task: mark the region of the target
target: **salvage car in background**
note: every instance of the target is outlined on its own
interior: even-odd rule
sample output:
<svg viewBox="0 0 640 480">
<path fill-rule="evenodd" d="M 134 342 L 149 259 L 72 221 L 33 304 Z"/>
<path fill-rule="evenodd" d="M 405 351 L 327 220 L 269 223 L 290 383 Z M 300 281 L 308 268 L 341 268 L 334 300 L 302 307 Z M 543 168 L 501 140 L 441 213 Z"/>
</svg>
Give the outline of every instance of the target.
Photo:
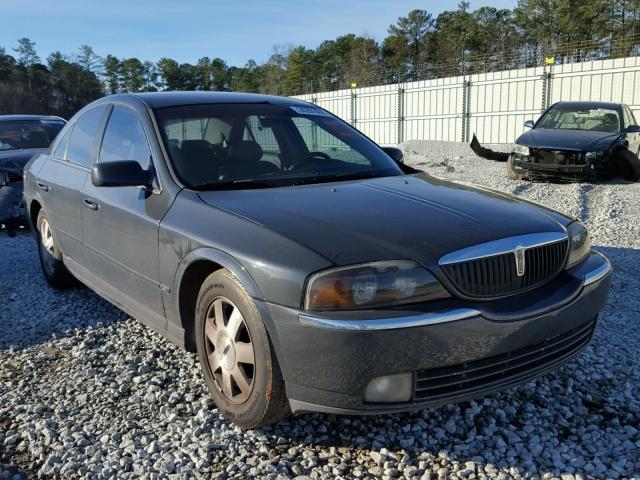
<svg viewBox="0 0 640 480">
<path fill-rule="evenodd" d="M 327 111 L 299 100 L 259 95 L 201 92 L 110 95 L 87 106 L 71 120 L 47 153 L 34 157 L 25 170 L 25 199 L 36 237 L 43 273 L 49 284 L 60 289 L 73 284 L 73 276 L 179 345 L 197 351 L 204 378 L 220 412 L 243 428 L 273 423 L 292 412 L 316 411 L 361 414 L 411 410 L 481 396 L 534 378 L 567 362 L 588 345 L 609 290 L 611 265 L 605 257 L 591 249 L 588 232 L 582 223 L 557 212 L 507 195 L 439 179 L 403 165 L 399 149 L 383 149 Z"/>
<path fill-rule="evenodd" d="M 558 102 L 547 109 L 535 123 L 529 119 L 524 126 L 530 130 L 520 135 L 513 146 L 511 154 L 496 152 L 481 147 L 474 135 L 471 147 L 481 157 L 507 162 L 507 173 L 511 178 L 518 179 L 568 181 L 594 181 L 599 179 L 622 178 L 635 181 L 640 180 L 640 161 L 638 157 L 640 146 L 640 128 L 631 109 L 626 105 L 618 103 L 592 102 Z"/>
<path fill-rule="evenodd" d="M 4 224 L 6 229 L 10 235 L 14 234 L 20 218 L 24 216 L 22 193 L 23 170 L 25 165 L 33 155 L 46 152 L 49 146 L 66 123 L 62 118 L 50 116 L 26 115 L 1 115 L 0 120 L 0 224 Z"/>
</svg>

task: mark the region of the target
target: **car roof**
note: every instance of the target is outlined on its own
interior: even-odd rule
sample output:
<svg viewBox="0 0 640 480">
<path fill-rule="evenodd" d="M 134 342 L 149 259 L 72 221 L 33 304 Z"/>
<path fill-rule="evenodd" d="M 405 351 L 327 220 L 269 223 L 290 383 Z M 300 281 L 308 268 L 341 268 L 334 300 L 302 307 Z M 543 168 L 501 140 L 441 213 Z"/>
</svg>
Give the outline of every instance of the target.
<svg viewBox="0 0 640 480">
<path fill-rule="evenodd" d="M 30 121 L 53 120 L 62 120 L 66 122 L 66 120 L 62 118 L 57 116 L 35 115 L 19 115 L 0 115 L 0 122 L 7 121 Z"/>
<path fill-rule="evenodd" d="M 559 101 L 561 102 L 556 102 L 553 106 L 583 107 L 613 109 L 619 109 L 625 105 L 621 103 L 607 102 L 585 101 Z"/>
<path fill-rule="evenodd" d="M 211 104 L 233 104 L 266 103 L 285 106 L 298 105 L 309 105 L 307 102 L 286 97 L 258 94 L 230 92 L 179 91 L 171 91 L 167 92 L 149 92 L 111 95 L 100 99 L 103 101 L 113 101 L 130 102 L 137 99 L 153 109 L 168 107 L 188 105 Z"/>
</svg>

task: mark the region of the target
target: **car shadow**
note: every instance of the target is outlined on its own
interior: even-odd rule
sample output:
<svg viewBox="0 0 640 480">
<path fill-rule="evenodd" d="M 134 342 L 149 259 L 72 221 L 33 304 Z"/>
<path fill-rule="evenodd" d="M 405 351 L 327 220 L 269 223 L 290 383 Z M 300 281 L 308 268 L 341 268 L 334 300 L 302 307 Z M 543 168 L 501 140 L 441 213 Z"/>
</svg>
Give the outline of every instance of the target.
<svg viewBox="0 0 640 480">
<path fill-rule="evenodd" d="M 102 326 L 121 320 L 127 319 L 128 315 L 87 288 L 80 286 L 63 291 L 58 291 L 49 286 L 41 273 L 36 244 L 31 234 L 26 231 L 20 231 L 16 237 L 11 238 L 4 235 L 0 238 L 0 343 L 0 350 L 21 349 L 72 334 L 77 329 Z"/>
</svg>

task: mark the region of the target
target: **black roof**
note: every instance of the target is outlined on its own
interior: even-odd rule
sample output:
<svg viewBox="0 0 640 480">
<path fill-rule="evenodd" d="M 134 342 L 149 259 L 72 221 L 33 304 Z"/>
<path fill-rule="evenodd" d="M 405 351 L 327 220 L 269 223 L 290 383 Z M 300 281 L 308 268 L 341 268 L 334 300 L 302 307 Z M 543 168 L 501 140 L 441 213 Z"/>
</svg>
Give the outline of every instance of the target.
<svg viewBox="0 0 640 480">
<path fill-rule="evenodd" d="M 614 109 L 620 109 L 624 104 L 620 103 L 608 102 L 584 101 L 559 101 L 551 106 L 557 106 L 582 107 L 595 108 Z"/>
<path fill-rule="evenodd" d="M 63 118 L 56 116 L 34 115 L 0 115 L 0 122 L 7 121 L 30 121 L 53 120 L 61 120 L 67 122 Z"/>
<path fill-rule="evenodd" d="M 152 92 L 129 94 L 118 94 L 102 98 L 107 101 L 112 100 L 129 101 L 135 98 L 140 100 L 152 108 L 159 108 L 175 106 L 204 104 L 257 103 L 266 103 L 285 106 L 296 105 L 308 105 L 308 103 L 300 100 L 285 97 L 257 94 L 229 92 L 182 91 L 171 91 L 169 92 Z"/>
</svg>

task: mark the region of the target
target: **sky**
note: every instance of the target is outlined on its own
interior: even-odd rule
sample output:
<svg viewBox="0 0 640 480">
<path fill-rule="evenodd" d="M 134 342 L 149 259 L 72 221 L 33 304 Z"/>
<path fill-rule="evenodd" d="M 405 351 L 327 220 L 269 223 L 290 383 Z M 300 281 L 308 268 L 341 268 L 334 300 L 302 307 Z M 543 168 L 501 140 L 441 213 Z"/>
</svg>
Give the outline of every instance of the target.
<svg viewBox="0 0 640 480">
<path fill-rule="evenodd" d="M 315 49 L 322 41 L 349 33 L 371 36 L 380 42 L 385 36 L 388 26 L 415 8 L 425 9 L 435 16 L 442 11 L 456 8 L 458 0 L 228 0 L 53 0 L 0 0 L 0 46 L 12 54 L 18 38 L 27 37 L 36 42 L 36 48 L 43 61 L 51 51 L 58 50 L 65 54 L 75 54 L 81 44 L 91 45 L 99 56 L 113 55 L 155 61 L 164 56 L 191 63 L 204 56 L 223 58 L 229 65 L 242 66 L 251 58 L 260 63 L 268 59 L 275 45 L 293 44 Z M 513 8 L 517 0 L 471 0 L 471 10 L 487 5 L 502 8 Z"/>
</svg>

